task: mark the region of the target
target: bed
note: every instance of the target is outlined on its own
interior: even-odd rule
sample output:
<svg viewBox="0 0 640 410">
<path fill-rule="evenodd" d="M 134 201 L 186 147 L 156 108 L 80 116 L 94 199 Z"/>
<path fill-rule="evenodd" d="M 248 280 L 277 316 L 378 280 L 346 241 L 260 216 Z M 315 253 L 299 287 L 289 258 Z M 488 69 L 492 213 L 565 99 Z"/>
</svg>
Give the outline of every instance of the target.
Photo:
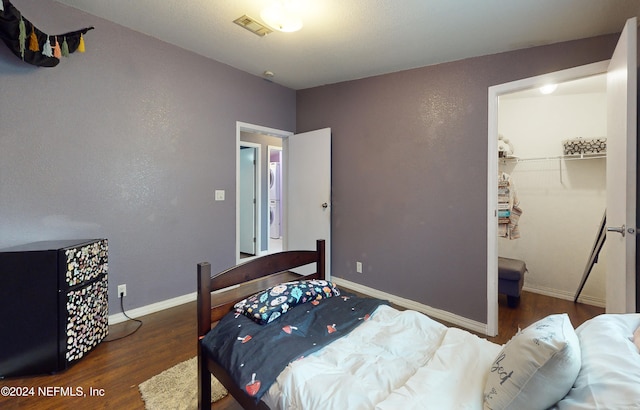
<svg viewBox="0 0 640 410">
<path fill-rule="evenodd" d="M 550 315 L 522 330 L 505 345 L 495 344 L 464 330 L 445 326 L 418 312 L 396 310 L 385 301 L 356 295 L 340 289 L 325 277 L 324 241 L 318 240 L 315 250 L 288 251 L 257 258 L 212 276 L 210 263 L 198 263 L 198 408 L 210 408 L 210 377 L 215 376 L 245 409 L 419 409 L 428 408 L 451 409 L 627 409 L 640 408 L 640 314 L 601 315 L 574 329 L 567 314 Z M 303 277 L 293 272 L 294 268 L 311 264 L 316 272 Z"/>
</svg>

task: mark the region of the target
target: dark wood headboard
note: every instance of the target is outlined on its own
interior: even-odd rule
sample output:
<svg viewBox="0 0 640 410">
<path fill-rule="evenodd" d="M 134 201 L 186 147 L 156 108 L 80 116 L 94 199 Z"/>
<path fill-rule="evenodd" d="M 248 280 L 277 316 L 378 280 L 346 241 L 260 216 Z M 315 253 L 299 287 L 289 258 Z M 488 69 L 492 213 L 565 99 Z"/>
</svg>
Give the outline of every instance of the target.
<svg viewBox="0 0 640 410">
<path fill-rule="evenodd" d="M 211 328 L 211 323 L 216 321 L 229 312 L 235 303 L 253 294 L 276 284 L 302 278 L 289 270 L 316 262 L 316 273 L 304 276 L 305 279 L 325 279 L 325 240 L 317 240 L 316 245 L 316 250 L 303 250 L 285 251 L 256 258 L 211 276 L 211 265 L 207 262 L 199 263 L 197 283 L 198 335 L 203 337 Z"/>
<path fill-rule="evenodd" d="M 198 263 L 197 268 L 197 316 L 198 338 L 198 408 L 210 408 L 211 389 L 210 382 L 212 372 L 245 409 L 262 409 L 267 408 L 263 402 L 255 403 L 237 386 L 236 387 L 228 373 L 203 353 L 201 339 L 212 329 L 212 323 L 219 320 L 232 309 L 234 304 L 257 292 L 279 283 L 302 279 L 326 279 L 325 254 L 325 240 L 316 240 L 316 250 L 305 250 L 287 251 L 259 257 L 211 276 L 211 266 L 208 262 Z M 307 265 L 316 263 L 316 273 L 302 276 L 290 270 Z"/>
</svg>

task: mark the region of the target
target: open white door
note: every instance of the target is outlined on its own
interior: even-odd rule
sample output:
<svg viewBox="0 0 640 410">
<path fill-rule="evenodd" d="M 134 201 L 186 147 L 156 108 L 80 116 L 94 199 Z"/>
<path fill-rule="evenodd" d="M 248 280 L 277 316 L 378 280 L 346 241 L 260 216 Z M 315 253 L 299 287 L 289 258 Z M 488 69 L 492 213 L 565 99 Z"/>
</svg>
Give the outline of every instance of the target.
<svg viewBox="0 0 640 410">
<path fill-rule="evenodd" d="M 610 62 L 607 74 L 607 179 L 607 237 L 605 242 L 607 252 L 606 313 L 636 312 L 636 225 L 637 111 L 637 18 L 632 18 L 627 21 Z"/>
<path fill-rule="evenodd" d="M 284 197 L 286 218 L 285 223 L 285 246 L 287 250 L 315 249 L 317 239 L 324 239 L 326 243 L 326 270 L 328 278 L 330 274 L 330 249 L 331 213 L 331 131 L 329 127 L 319 130 L 293 135 L 287 138 L 284 143 L 284 162 L 285 188 Z M 314 272 L 313 268 L 297 272 L 305 274 Z"/>
</svg>

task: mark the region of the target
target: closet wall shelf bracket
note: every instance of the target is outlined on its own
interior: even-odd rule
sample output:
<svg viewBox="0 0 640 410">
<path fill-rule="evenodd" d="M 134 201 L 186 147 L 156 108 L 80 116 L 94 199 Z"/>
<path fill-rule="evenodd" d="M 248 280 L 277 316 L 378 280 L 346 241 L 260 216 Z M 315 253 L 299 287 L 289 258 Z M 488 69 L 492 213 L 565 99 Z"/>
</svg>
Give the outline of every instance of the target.
<svg viewBox="0 0 640 410">
<path fill-rule="evenodd" d="M 566 160 L 587 159 L 591 159 L 606 158 L 606 152 L 602 152 L 598 153 L 584 153 L 569 155 L 564 155 L 561 157 Z"/>
<path fill-rule="evenodd" d="M 565 161 L 580 160 L 584 160 L 606 158 L 606 152 L 599 153 L 585 153 L 569 155 L 565 155 L 544 157 L 540 157 L 520 158 L 513 156 L 503 157 L 499 158 L 504 166 L 505 164 L 512 163 L 517 164 L 521 162 L 548 161 L 558 161 L 558 167 L 560 183 L 563 184 L 562 168 L 562 164 L 563 160 Z"/>
</svg>

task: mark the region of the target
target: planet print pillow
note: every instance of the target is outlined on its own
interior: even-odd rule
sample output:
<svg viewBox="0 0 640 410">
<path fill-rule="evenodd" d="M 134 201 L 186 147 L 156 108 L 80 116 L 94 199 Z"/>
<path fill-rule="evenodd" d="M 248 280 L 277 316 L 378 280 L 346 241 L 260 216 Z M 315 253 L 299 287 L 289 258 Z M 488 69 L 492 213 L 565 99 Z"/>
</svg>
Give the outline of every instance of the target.
<svg viewBox="0 0 640 410">
<path fill-rule="evenodd" d="M 332 282 L 324 280 L 302 280 L 290 282 L 282 283 L 255 294 L 235 304 L 234 308 L 237 312 L 242 314 L 262 325 L 269 323 L 277 319 L 286 313 L 292 308 L 300 304 L 314 301 L 318 301 L 322 299 L 340 295 L 340 291 Z"/>
</svg>

